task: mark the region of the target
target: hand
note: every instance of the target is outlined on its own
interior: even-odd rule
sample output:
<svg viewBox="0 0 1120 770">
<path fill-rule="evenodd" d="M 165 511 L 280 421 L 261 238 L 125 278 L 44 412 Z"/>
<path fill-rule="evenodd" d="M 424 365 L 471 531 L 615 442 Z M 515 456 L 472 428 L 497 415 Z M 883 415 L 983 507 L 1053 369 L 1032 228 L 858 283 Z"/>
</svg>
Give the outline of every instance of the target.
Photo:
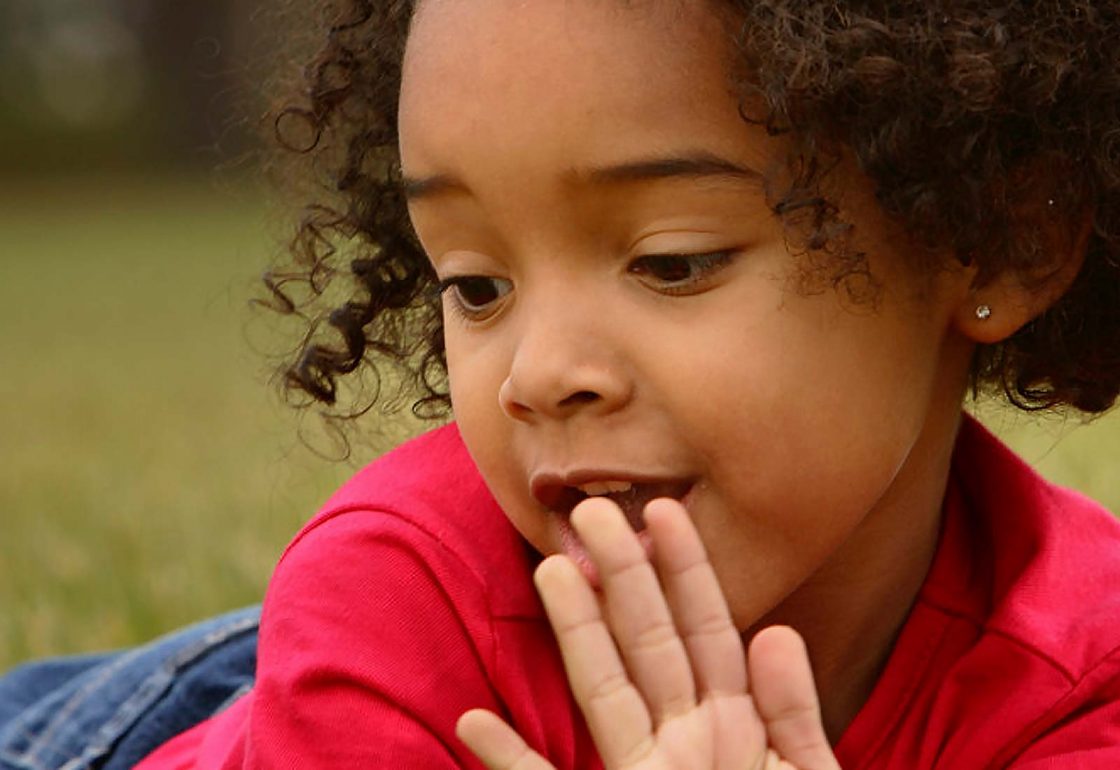
<svg viewBox="0 0 1120 770">
<path fill-rule="evenodd" d="M 563 655 L 569 681 L 607 770 L 839 770 L 821 724 L 818 701 L 804 644 L 794 630 L 775 626 L 757 634 L 746 655 L 712 568 L 686 510 L 676 500 L 653 500 L 644 515 L 654 551 L 653 564 L 617 505 L 601 497 L 580 503 L 571 521 L 601 575 L 602 595 L 597 595 L 569 558 L 553 555 L 540 565 L 534 577 Z M 513 729 L 488 711 L 473 710 L 460 717 L 457 734 L 490 770 L 555 770 L 548 761 L 530 749 Z"/>
</svg>

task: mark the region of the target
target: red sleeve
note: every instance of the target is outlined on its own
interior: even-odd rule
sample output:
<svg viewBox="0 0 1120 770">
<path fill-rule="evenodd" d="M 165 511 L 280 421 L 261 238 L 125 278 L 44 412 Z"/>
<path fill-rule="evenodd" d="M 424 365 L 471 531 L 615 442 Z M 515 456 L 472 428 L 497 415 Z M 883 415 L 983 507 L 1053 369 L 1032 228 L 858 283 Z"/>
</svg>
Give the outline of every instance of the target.
<svg viewBox="0 0 1120 770">
<path fill-rule="evenodd" d="M 478 577 L 443 545 L 413 524 L 382 512 L 352 511 L 329 517 L 301 535 L 282 559 L 271 582 L 263 611 L 258 657 L 258 678 L 246 736 L 244 768 L 383 768 L 408 769 L 482 768 L 453 735 L 455 721 L 465 710 L 477 706 L 498 709 L 485 668 L 493 653 L 486 593 Z"/>
</svg>

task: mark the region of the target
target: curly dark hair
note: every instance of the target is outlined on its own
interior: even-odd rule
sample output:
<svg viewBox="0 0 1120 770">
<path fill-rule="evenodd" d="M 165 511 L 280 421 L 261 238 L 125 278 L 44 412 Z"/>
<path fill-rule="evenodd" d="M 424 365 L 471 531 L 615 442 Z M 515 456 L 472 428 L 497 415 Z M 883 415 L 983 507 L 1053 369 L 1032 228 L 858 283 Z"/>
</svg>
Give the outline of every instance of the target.
<svg viewBox="0 0 1120 770">
<path fill-rule="evenodd" d="M 1050 263 L 1040 209 L 1071 223 L 1092 217 L 1085 264 L 1071 287 L 1054 306 L 1002 343 L 979 348 L 973 365 L 973 388 L 1002 392 L 1019 408 L 1035 410 L 1067 406 L 1091 415 L 1109 409 L 1120 391 L 1120 0 L 868 0 L 807 2 L 790 0 L 710 0 L 728 19 L 745 119 L 789 136 L 793 147 L 781 189 L 771 190 L 771 208 L 799 236 L 790 240 L 815 268 L 824 266 L 832 286 L 869 297 L 875 293 L 864 255 L 840 246 L 846 228 L 824 191 L 839 154 L 853 158 L 872 181 L 881 207 L 930 249 L 914 254 L 920 270 L 942 269 L 932 254 L 954 254 L 964 263 L 975 261 L 981 281 L 1007 271 L 1034 277 Z M 304 77 L 274 114 L 275 139 L 298 175 L 316 181 L 285 260 L 265 276 L 269 305 L 306 321 L 306 333 L 282 375 L 287 390 L 305 404 L 330 404 L 350 415 L 365 412 L 380 398 L 386 379 L 418 397 L 413 410 L 423 416 L 443 416 L 448 407 L 442 326 L 434 275 L 412 231 L 399 182 L 396 118 L 403 56 L 414 0 L 342 0 L 323 17 L 324 28 Z M 373 375 L 374 389 L 340 398 L 340 384 Z"/>
</svg>

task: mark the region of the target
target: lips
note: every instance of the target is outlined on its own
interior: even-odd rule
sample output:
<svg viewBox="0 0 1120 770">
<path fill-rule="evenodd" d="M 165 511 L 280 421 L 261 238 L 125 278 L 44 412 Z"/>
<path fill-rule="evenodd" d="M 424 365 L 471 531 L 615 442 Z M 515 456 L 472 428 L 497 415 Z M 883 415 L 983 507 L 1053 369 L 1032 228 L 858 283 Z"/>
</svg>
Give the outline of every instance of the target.
<svg viewBox="0 0 1120 770">
<path fill-rule="evenodd" d="M 603 497 L 616 503 L 626 516 L 633 529 L 638 532 L 644 529 L 642 514 L 646 505 L 656 498 L 671 498 L 680 500 L 686 496 L 693 484 L 693 480 L 640 477 L 622 474 L 592 474 L 583 473 L 566 475 L 548 474 L 534 475 L 531 486 L 534 497 L 545 507 L 565 517 L 569 516 L 576 505 L 590 497 Z"/>
</svg>

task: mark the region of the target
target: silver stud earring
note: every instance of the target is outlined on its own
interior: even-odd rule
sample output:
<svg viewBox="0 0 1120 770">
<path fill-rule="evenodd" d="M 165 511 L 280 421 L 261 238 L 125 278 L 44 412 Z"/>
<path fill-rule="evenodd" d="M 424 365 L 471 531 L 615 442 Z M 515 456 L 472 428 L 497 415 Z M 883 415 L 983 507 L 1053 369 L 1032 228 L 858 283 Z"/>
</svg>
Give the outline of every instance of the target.
<svg viewBox="0 0 1120 770">
<path fill-rule="evenodd" d="M 990 306 L 985 304 L 983 304 L 976 307 L 975 311 L 975 315 L 978 320 L 986 320 L 992 315 L 992 310 Z"/>
</svg>

